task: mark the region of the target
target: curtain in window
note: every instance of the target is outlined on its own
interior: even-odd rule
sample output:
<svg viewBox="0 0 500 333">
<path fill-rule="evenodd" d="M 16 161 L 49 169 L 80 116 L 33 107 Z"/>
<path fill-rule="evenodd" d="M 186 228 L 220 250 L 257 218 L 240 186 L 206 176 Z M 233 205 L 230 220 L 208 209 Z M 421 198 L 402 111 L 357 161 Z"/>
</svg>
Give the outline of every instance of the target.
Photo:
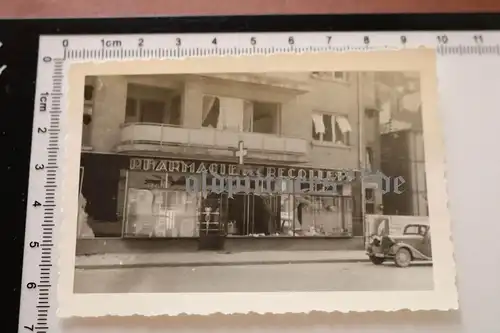
<svg viewBox="0 0 500 333">
<path fill-rule="evenodd" d="M 366 148 L 365 157 L 365 166 L 368 171 L 371 171 L 372 169 L 372 157 L 373 159 L 372 153 L 370 149 L 371 148 Z"/>
<path fill-rule="evenodd" d="M 253 130 L 252 128 L 253 112 L 254 106 L 252 102 L 246 101 L 244 102 L 243 121 L 243 131 L 247 132 L 251 132 Z"/>
<path fill-rule="evenodd" d="M 209 112 L 215 103 L 216 97 L 212 96 L 204 96 L 203 99 L 203 103 L 202 116 L 203 122 L 205 121 L 207 117 Z"/>
<path fill-rule="evenodd" d="M 332 115 L 330 118 L 331 125 L 330 123 L 332 135 L 332 142 L 335 143 L 336 143 L 337 139 L 336 138 L 336 129 L 335 131 L 336 125 L 336 116 Z"/>
<path fill-rule="evenodd" d="M 344 133 L 344 134 L 352 131 L 352 129 L 347 118 L 342 116 L 339 116 L 335 118 L 341 132 Z"/>
<path fill-rule="evenodd" d="M 217 125 L 217 128 L 222 129 L 227 129 L 237 131 L 241 131 L 243 128 L 243 120 L 244 104 L 244 100 L 234 98 L 222 97 L 219 98 L 220 102 L 220 113 L 222 116 Z"/>
<path fill-rule="evenodd" d="M 324 134 L 325 132 L 325 125 L 323 121 L 323 115 L 315 113 L 313 113 L 312 116 L 312 118 L 316 134 Z"/>
</svg>

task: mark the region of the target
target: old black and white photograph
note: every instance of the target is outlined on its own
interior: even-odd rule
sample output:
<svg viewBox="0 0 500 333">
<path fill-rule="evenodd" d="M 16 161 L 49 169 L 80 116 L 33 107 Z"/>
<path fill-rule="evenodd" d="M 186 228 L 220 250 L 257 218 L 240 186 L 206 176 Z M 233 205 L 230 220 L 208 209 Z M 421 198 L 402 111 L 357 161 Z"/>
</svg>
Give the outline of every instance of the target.
<svg viewBox="0 0 500 333">
<path fill-rule="evenodd" d="M 90 75 L 85 77 L 81 146 L 77 231 L 73 289 L 75 294 L 275 292 L 364 291 L 424 291 L 434 289 L 425 153 L 420 72 L 413 71 L 340 71 L 160 74 L 150 75 Z"/>
</svg>

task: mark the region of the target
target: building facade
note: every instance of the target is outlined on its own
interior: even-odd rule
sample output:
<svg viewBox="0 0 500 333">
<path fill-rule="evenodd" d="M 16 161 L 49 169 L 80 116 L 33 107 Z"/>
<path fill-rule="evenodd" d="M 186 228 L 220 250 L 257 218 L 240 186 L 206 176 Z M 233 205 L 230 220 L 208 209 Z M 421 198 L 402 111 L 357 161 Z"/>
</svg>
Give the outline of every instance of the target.
<svg viewBox="0 0 500 333">
<path fill-rule="evenodd" d="M 423 139 L 421 131 L 407 129 L 387 133 L 382 135 L 382 141 L 384 149 L 382 153 L 383 158 L 382 165 L 382 169 L 386 175 L 398 175 L 406 179 L 401 188 L 402 193 L 398 194 L 394 193 L 389 193 L 384 196 L 383 206 L 385 215 L 425 216 L 429 216 L 427 198 L 427 188 L 425 172 L 425 161 L 423 147 Z"/>
<path fill-rule="evenodd" d="M 400 88 L 391 90 L 391 96 L 387 101 L 386 105 L 382 106 L 379 119 L 381 132 L 381 171 L 386 175 L 394 178 L 400 176 L 405 180 L 401 188 L 402 193 L 388 193 L 383 196 L 383 214 L 388 215 L 421 216 L 428 216 L 427 190 L 425 166 L 425 156 L 420 88 L 419 76 L 411 73 L 406 73 L 406 75 L 392 76 L 393 81 L 380 79 L 384 82 Z"/>
<path fill-rule="evenodd" d="M 107 76 L 86 78 L 82 136 L 81 193 L 86 202 L 87 223 L 96 237 L 196 237 L 214 233 L 235 236 L 305 236 L 342 237 L 363 235 L 363 213 L 366 208 L 376 211 L 381 207 L 382 199 L 379 191 L 366 192 L 366 186 L 348 170 L 378 169 L 381 163 L 379 110 L 381 102 L 377 95 L 374 73 L 314 72 L 306 73 L 220 74 L 194 75 Z M 186 191 L 190 177 L 200 177 L 204 174 L 215 174 L 223 176 L 249 176 L 251 189 L 271 187 L 273 194 L 239 193 L 231 196 L 224 193 L 207 195 L 197 191 Z M 333 189 L 316 188 L 308 192 L 291 180 L 322 178 L 338 181 Z M 252 178 L 259 176 L 286 180 L 261 184 Z"/>
</svg>

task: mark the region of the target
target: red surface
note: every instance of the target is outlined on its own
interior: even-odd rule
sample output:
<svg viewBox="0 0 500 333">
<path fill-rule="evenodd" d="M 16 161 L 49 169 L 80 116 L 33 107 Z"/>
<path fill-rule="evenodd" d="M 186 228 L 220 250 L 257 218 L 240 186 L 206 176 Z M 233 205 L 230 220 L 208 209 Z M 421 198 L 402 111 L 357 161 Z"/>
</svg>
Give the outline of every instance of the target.
<svg viewBox="0 0 500 333">
<path fill-rule="evenodd" d="M 137 16 L 203 15 L 271 14 L 354 13 L 394 13 L 465 12 L 500 12 L 500 0 L 0 0 L 0 18 L 34 18 L 41 17 L 45 18 L 66 17 L 114 17 Z"/>
</svg>

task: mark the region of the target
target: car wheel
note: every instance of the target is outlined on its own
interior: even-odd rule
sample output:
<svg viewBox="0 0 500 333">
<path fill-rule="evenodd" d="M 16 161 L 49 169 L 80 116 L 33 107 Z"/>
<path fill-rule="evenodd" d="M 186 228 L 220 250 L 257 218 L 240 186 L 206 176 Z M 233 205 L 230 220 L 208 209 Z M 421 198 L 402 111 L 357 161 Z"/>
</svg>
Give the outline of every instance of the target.
<svg viewBox="0 0 500 333">
<path fill-rule="evenodd" d="M 411 254 L 409 250 L 405 248 L 400 248 L 396 253 L 394 259 L 395 264 L 399 267 L 407 267 L 410 265 L 412 258 Z"/>
<path fill-rule="evenodd" d="M 376 265 L 382 265 L 385 260 L 385 258 L 378 257 L 374 256 L 371 256 L 369 257 L 372 263 Z"/>
</svg>

